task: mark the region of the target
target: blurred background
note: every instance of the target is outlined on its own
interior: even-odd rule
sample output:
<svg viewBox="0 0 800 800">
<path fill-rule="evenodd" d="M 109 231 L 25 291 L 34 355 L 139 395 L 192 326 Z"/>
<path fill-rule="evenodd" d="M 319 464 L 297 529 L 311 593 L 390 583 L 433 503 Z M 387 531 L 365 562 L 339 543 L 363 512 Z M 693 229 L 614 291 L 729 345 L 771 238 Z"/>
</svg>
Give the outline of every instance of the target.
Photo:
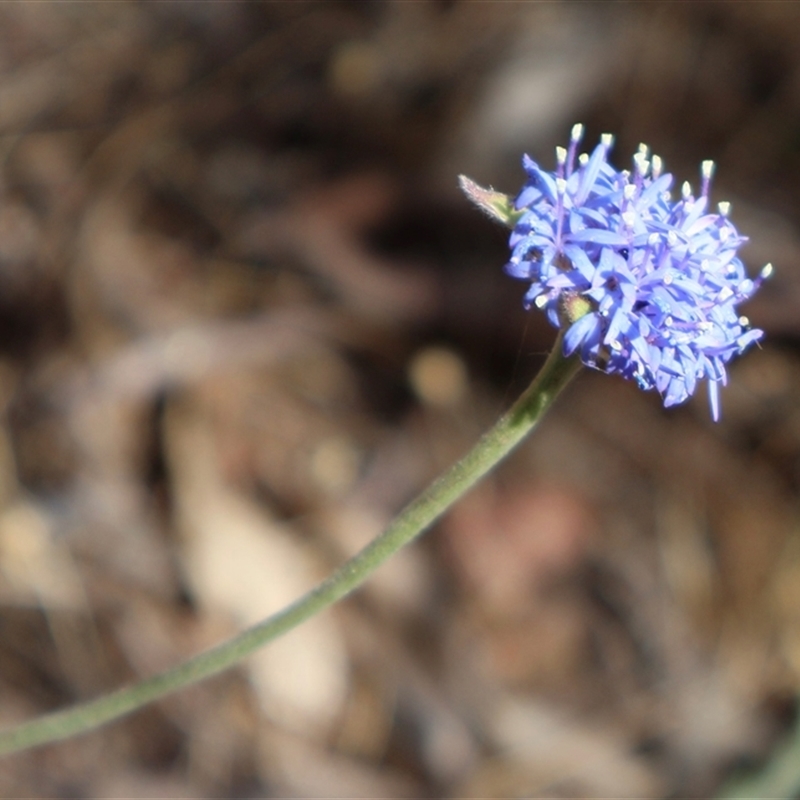
<svg viewBox="0 0 800 800">
<path fill-rule="evenodd" d="M 525 285 L 503 276 L 507 235 L 459 196 L 458 173 L 512 194 L 520 189 L 523 150 L 550 168 L 573 123 L 585 122 L 589 148 L 605 130 L 617 135 L 613 161 L 621 168 L 644 140 L 680 181 L 696 182 L 702 158 L 719 163 L 713 199 L 733 202 L 732 220 L 751 240 L 742 254 L 752 272 L 772 260 L 777 275 L 744 311 L 768 338 L 733 366 L 720 425 L 711 423 L 704 390 L 685 407 L 664 412 L 658 397 L 602 374 L 581 374 L 533 438 L 419 542 L 388 563 L 359 595 L 269 647 L 242 666 L 86 737 L 5 759 L 0 766 L 0 795 L 63 797 L 665 797 L 710 795 L 739 768 L 761 764 L 792 729 L 800 671 L 800 358 L 800 7 L 791 3 L 186 2 L 8 3 L 0 6 L 0 724 L 9 725 L 170 667 L 289 602 L 367 541 L 438 472 L 466 451 L 533 377 L 556 334 L 543 318 L 521 308 Z"/>
</svg>

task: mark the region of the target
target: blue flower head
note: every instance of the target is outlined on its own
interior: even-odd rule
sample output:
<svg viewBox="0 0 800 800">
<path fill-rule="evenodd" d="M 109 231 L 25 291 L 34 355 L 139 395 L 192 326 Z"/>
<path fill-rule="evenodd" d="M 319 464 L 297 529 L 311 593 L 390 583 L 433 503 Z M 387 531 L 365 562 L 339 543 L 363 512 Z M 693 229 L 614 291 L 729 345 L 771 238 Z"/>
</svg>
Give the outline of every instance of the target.
<svg viewBox="0 0 800 800">
<path fill-rule="evenodd" d="M 511 276 L 531 282 L 524 303 L 544 310 L 554 327 L 565 328 L 564 355 L 578 352 L 585 365 L 634 380 L 643 389 L 657 389 L 667 407 L 683 402 L 694 393 L 698 381 L 707 378 L 712 417 L 719 419 L 719 385 L 726 383 L 726 363 L 764 335 L 736 312 L 736 306 L 749 298 L 773 269 L 767 264 L 756 280 L 749 279 L 736 250 L 747 241 L 728 219 L 730 204 L 720 202 L 717 214 L 708 211 L 708 194 L 714 163 L 703 161 L 700 197 L 695 197 L 689 184 L 684 182 L 679 199 L 671 199 L 672 175 L 662 173 L 661 159 L 641 144 L 633 160 L 633 171 L 617 171 L 606 161 L 613 139 L 605 134 L 591 155 L 576 153 L 584 129 L 574 126 L 568 150 L 558 147 L 556 172 L 546 172 L 526 155 L 522 163 L 529 178 L 516 200 L 517 219 L 510 240 L 512 255 L 505 269 Z"/>
</svg>

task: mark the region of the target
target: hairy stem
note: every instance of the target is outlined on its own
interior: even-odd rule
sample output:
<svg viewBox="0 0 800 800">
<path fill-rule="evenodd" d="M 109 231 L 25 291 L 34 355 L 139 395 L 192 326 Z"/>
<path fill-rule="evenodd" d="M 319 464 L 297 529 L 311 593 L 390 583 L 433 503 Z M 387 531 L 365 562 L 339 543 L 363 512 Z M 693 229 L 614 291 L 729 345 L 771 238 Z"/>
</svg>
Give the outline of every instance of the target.
<svg viewBox="0 0 800 800">
<path fill-rule="evenodd" d="M 234 665 L 264 645 L 292 629 L 356 589 L 388 558 L 423 532 L 523 439 L 538 423 L 555 398 L 579 369 L 580 361 L 574 357 L 567 359 L 562 354 L 562 341 L 560 335 L 552 352 L 536 378 L 506 414 L 484 435 L 470 452 L 445 472 L 402 511 L 384 531 L 325 580 L 293 603 L 227 641 L 163 673 L 90 701 L 36 718 L 0 733 L 0 754 L 7 754 L 80 734 L 128 714 L 157 699 L 214 675 Z"/>
</svg>

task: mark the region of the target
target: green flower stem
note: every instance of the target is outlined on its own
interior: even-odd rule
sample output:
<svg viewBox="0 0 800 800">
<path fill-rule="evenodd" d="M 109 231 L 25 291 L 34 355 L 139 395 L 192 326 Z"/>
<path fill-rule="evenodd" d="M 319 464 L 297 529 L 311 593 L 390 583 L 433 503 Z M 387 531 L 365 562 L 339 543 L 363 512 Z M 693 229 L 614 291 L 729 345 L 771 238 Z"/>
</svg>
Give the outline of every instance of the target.
<svg viewBox="0 0 800 800">
<path fill-rule="evenodd" d="M 800 794 L 800 719 L 795 724 L 795 728 L 786 741 L 777 747 L 769 760 L 759 771 L 738 775 L 729 780 L 722 788 L 716 796 L 722 800 L 751 800 L 755 798 L 797 798 Z"/>
<path fill-rule="evenodd" d="M 465 457 L 452 466 L 403 510 L 384 531 L 324 581 L 290 605 L 227 641 L 163 673 L 85 703 L 63 710 L 47 714 L 0 733 L 0 754 L 5 754 L 60 740 L 88 731 L 138 709 L 150 702 L 223 671 L 342 598 L 362 584 L 378 566 L 420 534 L 518 444 L 538 423 L 555 398 L 580 368 L 579 359 L 562 356 L 562 340 L 560 335 L 553 350 L 537 377 L 511 408 Z"/>
</svg>

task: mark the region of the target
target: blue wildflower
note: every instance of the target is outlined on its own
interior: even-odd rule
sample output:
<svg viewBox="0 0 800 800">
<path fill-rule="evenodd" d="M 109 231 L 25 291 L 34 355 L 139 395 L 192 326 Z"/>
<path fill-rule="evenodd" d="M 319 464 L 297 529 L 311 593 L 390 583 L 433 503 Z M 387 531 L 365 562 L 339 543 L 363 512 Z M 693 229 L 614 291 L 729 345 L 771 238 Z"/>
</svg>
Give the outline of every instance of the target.
<svg viewBox="0 0 800 800">
<path fill-rule="evenodd" d="M 683 402 L 694 393 L 699 380 L 707 378 L 712 417 L 719 419 L 719 385 L 727 383 L 726 363 L 764 335 L 736 312 L 736 306 L 749 298 L 773 269 L 767 264 L 756 280 L 749 279 L 736 250 L 747 241 L 728 219 L 730 204 L 720 202 L 717 213 L 708 212 L 708 195 L 714 162 L 703 162 L 700 197 L 695 198 L 689 184 L 684 182 L 679 200 L 671 198 L 672 175 L 662 173 L 661 160 L 641 145 L 633 160 L 633 171 L 617 171 L 606 161 L 613 139 L 605 134 L 591 155 L 576 155 L 583 128 L 575 125 L 568 149 L 557 148 L 557 171 L 547 173 L 526 155 L 522 162 L 529 178 L 515 202 L 520 215 L 509 238 L 512 254 L 505 271 L 531 283 L 524 302 L 544 310 L 553 326 L 565 328 L 564 355 L 578 352 L 586 365 L 636 381 L 642 389 L 657 389 L 667 407 Z"/>
</svg>

